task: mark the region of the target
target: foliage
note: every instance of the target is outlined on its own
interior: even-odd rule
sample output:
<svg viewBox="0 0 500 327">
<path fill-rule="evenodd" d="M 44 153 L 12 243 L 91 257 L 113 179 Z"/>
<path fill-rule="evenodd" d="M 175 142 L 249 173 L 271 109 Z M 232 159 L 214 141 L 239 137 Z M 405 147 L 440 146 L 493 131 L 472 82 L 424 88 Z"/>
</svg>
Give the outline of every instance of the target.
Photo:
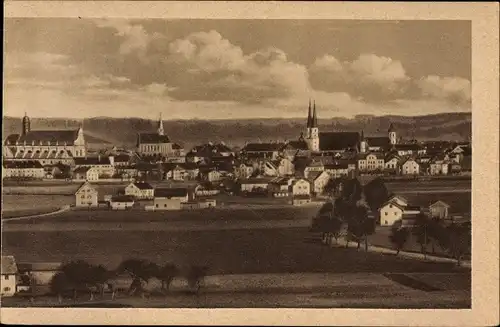
<svg viewBox="0 0 500 327">
<path fill-rule="evenodd" d="M 403 249 L 404 246 L 407 241 L 410 234 L 408 229 L 398 226 L 393 226 L 391 230 L 391 235 L 390 233 L 389 238 L 391 242 L 396 247 L 397 253 L 395 254 L 399 254 L 400 250 Z"/>
<path fill-rule="evenodd" d="M 153 277 L 157 276 L 158 272 L 158 266 L 155 264 L 146 260 L 140 259 L 127 259 L 121 263 L 118 269 L 119 272 L 126 272 L 134 279 L 139 279 L 145 282 L 147 282 Z"/>
<path fill-rule="evenodd" d="M 426 254 L 427 245 L 431 242 L 430 236 L 430 232 L 431 224 L 429 217 L 424 213 L 420 213 L 416 216 L 415 225 L 412 230 L 413 234 L 416 238 L 417 243 L 421 246 L 421 253 Z"/>
<path fill-rule="evenodd" d="M 364 186 L 364 193 L 366 201 L 372 212 L 377 212 L 380 207 L 389 199 L 389 193 L 382 179 L 380 178 L 375 178 Z"/>
<path fill-rule="evenodd" d="M 188 272 L 186 277 L 188 282 L 188 284 L 191 288 L 195 288 L 197 293 L 199 291 L 201 287 L 208 272 L 208 267 L 206 266 L 192 265 L 194 266 L 191 266 Z"/>
<path fill-rule="evenodd" d="M 172 282 L 179 272 L 178 268 L 173 264 L 169 263 L 168 263 L 158 269 L 156 276 L 162 283 L 162 289 L 163 291 L 166 287 L 167 291 L 169 289 Z"/>
<path fill-rule="evenodd" d="M 463 255 L 470 253 L 471 247 L 472 238 L 470 225 L 453 223 L 445 229 L 448 234 L 446 250 L 457 260 L 457 264 L 460 266 Z"/>
</svg>

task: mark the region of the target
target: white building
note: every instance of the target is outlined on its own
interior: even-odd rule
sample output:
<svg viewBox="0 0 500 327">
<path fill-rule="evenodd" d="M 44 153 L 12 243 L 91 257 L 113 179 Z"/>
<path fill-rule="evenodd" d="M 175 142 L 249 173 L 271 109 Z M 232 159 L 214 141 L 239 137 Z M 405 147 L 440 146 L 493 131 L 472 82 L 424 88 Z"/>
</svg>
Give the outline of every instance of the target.
<svg viewBox="0 0 500 327">
<path fill-rule="evenodd" d="M 84 182 L 78 189 L 75 193 L 75 206 L 78 207 L 97 207 L 98 205 L 98 193 L 96 189 L 88 182 Z"/>
<path fill-rule="evenodd" d="M 256 189 L 263 189 L 267 190 L 271 179 L 265 178 L 248 178 L 250 179 L 242 180 L 240 181 L 241 191 L 244 192 L 251 192 Z"/>
<path fill-rule="evenodd" d="M 292 193 L 294 196 L 301 195 L 310 195 L 311 193 L 311 185 L 309 181 L 305 179 L 296 179 L 298 180 L 294 180 L 291 186 Z"/>
<path fill-rule="evenodd" d="M 98 155 L 98 156 L 78 158 L 75 158 L 75 169 L 83 167 L 88 168 L 93 168 L 98 174 L 100 179 L 112 178 L 115 173 L 114 160 L 114 156 L 104 156 Z"/>
<path fill-rule="evenodd" d="M 45 176 L 45 171 L 42 165 L 37 161 L 4 161 L 2 165 L 3 166 L 2 173 L 2 178 L 38 179 L 43 179 Z"/>
<path fill-rule="evenodd" d="M 98 181 L 99 179 L 99 171 L 94 167 L 77 167 L 73 172 L 73 180 L 78 181 Z"/>
<path fill-rule="evenodd" d="M 189 201 L 188 190 L 185 188 L 156 188 L 154 194 L 154 201 L 153 205 L 155 210 L 180 210 L 182 206 L 180 205 Z"/>
<path fill-rule="evenodd" d="M 133 207 L 135 202 L 134 197 L 127 195 L 123 195 L 125 196 L 115 196 L 111 197 L 110 203 L 110 207 L 114 210 L 125 210 L 129 209 Z"/>
<path fill-rule="evenodd" d="M 154 197 L 154 188 L 149 183 L 143 182 L 134 182 L 132 183 L 131 183 L 125 187 L 125 195 L 132 196 L 136 199 L 153 199 Z"/>
<path fill-rule="evenodd" d="M 313 192 L 317 195 L 323 194 L 324 192 L 325 187 L 332 178 L 331 174 L 327 171 L 322 171 L 324 172 L 316 172 L 316 176 L 310 176 L 311 178 L 312 188 Z"/>
<path fill-rule="evenodd" d="M 409 158 L 402 163 L 401 168 L 401 174 L 406 175 L 418 175 L 419 173 L 420 165 L 413 159 Z"/>
<path fill-rule="evenodd" d="M 384 169 L 384 158 L 382 154 L 376 153 L 369 153 L 364 155 L 362 154 L 358 159 L 358 167 L 359 171 L 364 172 L 379 171 L 383 171 Z"/>
<path fill-rule="evenodd" d="M 391 226 L 397 221 L 401 220 L 403 216 L 404 208 L 406 208 L 395 201 L 389 201 L 382 205 L 379 210 L 380 218 L 380 226 Z"/>
<path fill-rule="evenodd" d="M 8 297 L 13 296 L 16 292 L 17 281 L 17 277 L 18 271 L 15 259 L 13 256 L 1 256 L 1 280 L 0 285 L 1 289 L 0 296 L 4 297 Z"/>
</svg>

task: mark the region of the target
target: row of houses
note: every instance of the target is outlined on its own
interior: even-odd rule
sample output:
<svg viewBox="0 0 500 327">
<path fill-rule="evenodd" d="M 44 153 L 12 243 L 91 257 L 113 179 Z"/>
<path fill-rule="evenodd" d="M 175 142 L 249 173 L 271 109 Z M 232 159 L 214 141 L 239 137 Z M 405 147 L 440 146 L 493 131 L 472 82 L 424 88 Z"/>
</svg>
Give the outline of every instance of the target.
<svg viewBox="0 0 500 327">
<path fill-rule="evenodd" d="M 151 211 L 164 210 L 174 210 L 215 207 L 217 202 L 212 199 L 196 199 L 196 190 L 190 193 L 187 188 L 155 188 L 149 184 L 144 182 L 133 182 L 126 186 L 124 190 L 124 194 L 114 195 L 105 195 L 103 201 L 99 201 L 99 196 L 97 188 L 87 181 L 80 186 L 75 193 L 75 207 L 94 208 L 105 205 L 114 210 L 124 210 L 133 208 L 140 200 L 150 200 L 150 204 L 146 204 L 144 208 Z"/>
<path fill-rule="evenodd" d="M 391 226 L 400 221 L 403 226 L 413 224 L 416 218 L 416 216 L 422 213 L 426 213 L 430 217 L 434 219 L 447 220 L 460 220 L 465 217 L 461 216 L 451 215 L 450 210 L 451 206 L 443 201 L 439 200 L 431 204 L 426 208 L 409 204 L 407 200 L 403 197 L 398 195 L 394 195 L 379 208 L 379 217 L 381 226 Z"/>
</svg>

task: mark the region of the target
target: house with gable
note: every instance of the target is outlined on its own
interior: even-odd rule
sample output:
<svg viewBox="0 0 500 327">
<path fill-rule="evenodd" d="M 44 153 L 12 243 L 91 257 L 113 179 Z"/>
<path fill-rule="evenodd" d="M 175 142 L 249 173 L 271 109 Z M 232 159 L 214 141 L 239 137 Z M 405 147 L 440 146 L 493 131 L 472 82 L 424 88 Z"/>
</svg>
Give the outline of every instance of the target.
<svg viewBox="0 0 500 327">
<path fill-rule="evenodd" d="M 150 183 L 144 182 L 135 182 L 131 183 L 125 187 L 125 195 L 135 197 L 133 198 L 141 200 L 144 199 L 153 199 L 154 197 L 154 187 L 149 184 Z"/>
<path fill-rule="evenodd" d="M 320 195 L 324 193 L 325 186 L 329 183 L 328 182 L 334 177 L 328 171 L 325 171 L 321 172 L 315 172 L 310 174 L 309 176 L 309 180 L 311 184 L 312 188 L 312 193 L 316 195 Z"/>
<path fill-rule="evenodd" d="M 98 193 L 96 189 L 87 181 L 88 182 L 85 182 L 79 187 L 75 193 L 75 206 L 78 207 L 97 207 L 98 205 Z"/>
<path fill-rule="evenodd" d="M 448 217 L 450 207 L 451 206 L 444 202 L 445 201 L 438 200 L 430 205 L 429 208 L 430 216 L 433 218 L 443 219 L 447 219 Z"/>
<path fill-rule="evenodd" d="M 0 285 L 1 289 L 0 296 L 5 297 L 9 297 L 13 296 L 16 292 L 18 271 L 17 265 L 14 256 L 1 256 L 1 280 Z"/>
</svg>

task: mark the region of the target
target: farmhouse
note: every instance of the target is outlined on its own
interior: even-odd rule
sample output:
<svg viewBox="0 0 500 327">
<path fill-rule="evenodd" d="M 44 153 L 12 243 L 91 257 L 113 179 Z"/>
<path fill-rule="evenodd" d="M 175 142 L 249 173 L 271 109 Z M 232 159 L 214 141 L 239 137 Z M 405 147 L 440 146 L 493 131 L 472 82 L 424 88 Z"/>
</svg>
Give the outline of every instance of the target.
<svg viewBox="0 0 500 327">
<path fill-rule="evenodd" d="M 410 158 L 409 158 L 402 163 L 401 168 L 401 174 L 406 175 L 418 175 L 420 171 L 420 166 L 414 159 Z"/>
<path fill-rule="evenodd" d="M 448 211 L 450 207 L 448 204 L 440 200 L 439 200 L 429 206 L 429 209 L 431 217 L 435 218 L 444 219 L 448 218 Z"/>
<path fill-rule="evenodd" d="M 188 190 L 185 188 L 157 188 L 154 192 L 154 210 L 180 210 L 182 203 L 188 202 Z"/>
<path fill-rule="evenodd" d="M 38 262 L 34 263 L 18 263 L 18 269 L 20 276 L 26 276 L 29 281 L 30 286 L 43 286 L 49 285 L 53 277 L 60 271 L 61 267 L 61 263 L 53 262 Z"/>
<path fill-rule="evenodd" d="M 80 181 L 95 181 L 99 180 L 99 172 L 96 168 L 92 167 L 77 167 L 73 172 L 73 180 Z"/>
<path fill-rule="evenodd" d="M 96 207 L 98 204 L 98 193 L 96 189 L 88 182 L 84 182 L 78 189 L 75 193 L 75 206 L 78 207 Z"/>
<path fill-rule="evenodd" d="M 1 256 L 1 283 L 0 281 L 1 289 L 0 296 L 4 297 L 8 297 L 12 296 L 16 293 L 17 277 L 18 271 L 15 259 L 13 256 Z"/>
<path fill-rule="evenodd" d="M 291 191 L 293 195 L 293 196 L 304 195 L 310 196 L 311 192 L 311 185 L 308 180 L 304 179 L 296 179 L 298 180 L 294 180 L 291 186 Z"/>
<path fill-rule="evenodd" d="M 332 178 L 331 174 L 327 171 L 322 171 L 324 172 L 316 172 L 313 174 L 311 174 L 309 180 L 311 181 L 314 194 L 319 195 L 324 193 L 324 189 L 325 187 Z"/>
<path fill-rule="evenodd" d="M 137 199 L 153 199 L 154 197 L 154 188 L 149 183 L 143 182 L 134 182 L 129 184 L 129 185 L 125 187 L 125 195 L 132 196 Z"/>
<path fill-rule="evenodd" d="M 121 195 L 117 196 L 112 196 L 110 202 L 110 207 L 114 210 L 125 210 L 133 207 L 134 205 L 134 197 L 127 195 Z"/>
<path fill-rule="evenodd" d="M 394 200 L 389 200 L 381 206 L 379 210 L 380 216 L 380 226 L 391 226 L 397 221 L 401 220 L 405 209 L 401 204 Z"/>
</svg>

